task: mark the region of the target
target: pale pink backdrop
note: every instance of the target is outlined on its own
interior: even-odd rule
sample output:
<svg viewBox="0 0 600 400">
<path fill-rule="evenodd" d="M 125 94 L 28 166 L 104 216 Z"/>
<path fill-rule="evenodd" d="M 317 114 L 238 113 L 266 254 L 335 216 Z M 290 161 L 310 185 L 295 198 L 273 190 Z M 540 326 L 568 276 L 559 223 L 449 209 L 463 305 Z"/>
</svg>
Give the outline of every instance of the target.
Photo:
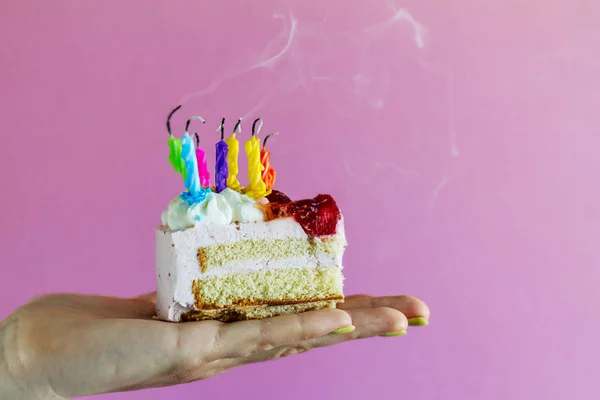
<svg viewBox="0 0 600 400">
<path fill-rule="evenodd" d="M 357 1 L 32 1 L 4 0 L 0 5 L 0 103 L 1 239 L 0 319 L 33 296 L 48 292 L 69 291 L 129 296 L 154 289 L 153 229 L 169 201 L 183 186 L 167 161 L 165 117 L 181 100 L 185 105 L 174 120 L 175 131 L 181 135 L 186 117 L 200 113 L 209 123 L 195 126 L 213 161 L 219 118 L 226 116 L 228 133 L 237 117 L 246 117 L 241 137 L 248 135 L 251 119 L 264 117 L 263 135 L 276 129 L 282 134 L 271 141 L 272 162 L 278 172 L 278 187 L 294 197 L 333 193 L 345 212 L 350 245 L 346 257 L 347 292 L 408 293 L 424 298 L 432 308 L 431 326 L 410 329 L 408 336 L 356 342 L 279 361 L 235 370 L 210 380 L 173 388 L 100 396 L 104 399 L 212 398 L 219 399 L 518 399 L 596 399 L 600 394 L 597 351 L 600 266 L 600 24 L 600 3 L 582 0 L 526 1 L 437 0 Z"/>
</svg>

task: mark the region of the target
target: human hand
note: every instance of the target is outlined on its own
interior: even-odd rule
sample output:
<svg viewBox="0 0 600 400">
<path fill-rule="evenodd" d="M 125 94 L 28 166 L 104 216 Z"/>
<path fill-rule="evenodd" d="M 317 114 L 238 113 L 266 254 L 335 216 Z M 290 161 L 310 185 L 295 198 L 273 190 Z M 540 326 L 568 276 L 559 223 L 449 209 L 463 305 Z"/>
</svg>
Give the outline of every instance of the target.
<svg viewBox="0 0 600 400">
<path fill-rule="evenodd" d="M 423 302 L 410 296 L 374 297 L 363 295 L 350 296 L 337 308 L 257 320 L 224 323 L 213 321 L 171 323 L 155 320 L 155 293 L 133 298 L 121 298 L 72 294 L 57 294 L 40 297 L 20 308 L 0 324 L 0 398 L 59 399 L 102 393 L 126 391 L 173 385 L 204 379 L 241 365 L 274 359 L 350 340 L 381 335 L 398 336 L 404 334 L 408 325 L 425 325 L 429 317 L 429 309 Z"/>
</svg>

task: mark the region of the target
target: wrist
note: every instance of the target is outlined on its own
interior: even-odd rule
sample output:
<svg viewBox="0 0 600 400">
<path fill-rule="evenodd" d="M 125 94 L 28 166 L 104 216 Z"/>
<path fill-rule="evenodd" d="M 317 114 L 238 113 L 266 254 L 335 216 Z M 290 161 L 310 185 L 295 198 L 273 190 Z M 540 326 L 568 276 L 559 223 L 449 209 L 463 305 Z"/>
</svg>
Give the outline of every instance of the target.
<svg viewBox="0 0 600 400">
<path fill-rule="evenodd" d="M 64 398 L 57 396 L 50 391 L 39 387 L 31 379 L 33 374 L 27 373 L 21 361 L 18 348 L 16 331 L 17 327 L 16 319 L 10 315 L 6 320 L 0 322 L 0 399 L 15 400 L 27 399 L 46 400 L 64 400 Z"/>
</svg>

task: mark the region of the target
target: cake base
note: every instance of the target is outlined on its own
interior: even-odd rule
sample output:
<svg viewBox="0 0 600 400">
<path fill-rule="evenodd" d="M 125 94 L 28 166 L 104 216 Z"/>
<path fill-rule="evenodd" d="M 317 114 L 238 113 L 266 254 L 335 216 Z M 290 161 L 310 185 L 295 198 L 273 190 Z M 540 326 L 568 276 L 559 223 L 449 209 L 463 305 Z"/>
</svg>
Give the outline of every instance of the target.
<svg viewBox="0 0 600 400">
<path fill-rule="evenodd" d="M 343 299 L 338 300 L 332 300 L 308 302 L 294 304 L 280 305 L 252 306 L 246 306 L 229 308 L 206 310 L 193 311 L 181 314 L 181 322 L 190 321 L 215 320 L 223 322 L 229 322 L 258 319 L 266 318 L 281 315 L 303 313 L 301 312 L 313 311 L 328 308 L 335 308 L 337 303 L 343 302 Z"/>
</svg>

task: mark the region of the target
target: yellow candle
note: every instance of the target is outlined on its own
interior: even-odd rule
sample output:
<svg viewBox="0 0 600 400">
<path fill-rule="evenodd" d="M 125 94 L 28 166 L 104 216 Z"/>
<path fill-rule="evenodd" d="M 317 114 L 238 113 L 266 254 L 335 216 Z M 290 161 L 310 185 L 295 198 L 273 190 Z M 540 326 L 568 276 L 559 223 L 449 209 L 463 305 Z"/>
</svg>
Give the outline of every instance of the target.
<svg viewBox="0 0 600 400">
<path fill-rule="evenodd" d="M 237 177 L 239 171 L 238 164 L 239 146 L 239 142 L 236 138 L 236 131 L 240 125 L 241 119 L 236 125 L 233 132 L 231 137 L 226 140 L 228 148 L 228 168 L 229 174 L 227 180 L 227 187 L 240 192 L 240 183 Z"/>
<path fill-rule="evenodd" d="M 266 186 L 261 176 L 264 169 L 264 167 L 261 162 L 260 155 L 260 140 L 254 136 L 245 143 L 245 148 L 248 160 L 248 173 L 249 183 L 246 189 L 246 193 L 247 195 L 256 199 L 267 195 L 267 191 Z"/>
</svg>

